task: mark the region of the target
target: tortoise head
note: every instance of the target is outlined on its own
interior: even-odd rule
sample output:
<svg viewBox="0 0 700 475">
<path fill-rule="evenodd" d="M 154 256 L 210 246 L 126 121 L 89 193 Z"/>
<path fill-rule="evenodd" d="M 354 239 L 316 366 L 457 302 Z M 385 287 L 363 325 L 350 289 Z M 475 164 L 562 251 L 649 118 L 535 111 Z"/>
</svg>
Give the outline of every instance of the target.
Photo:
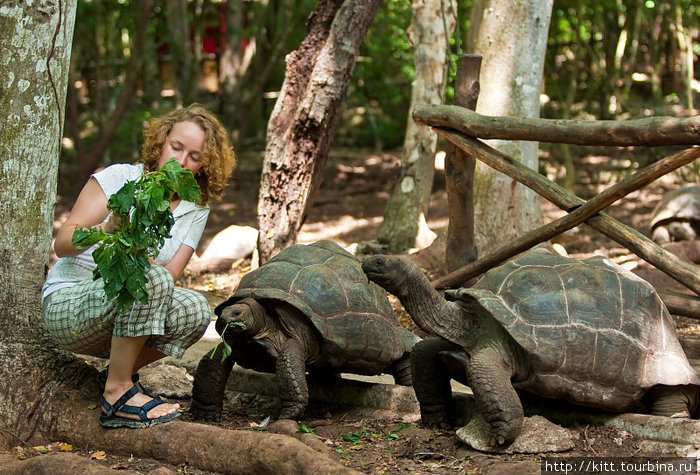
<svg viewBox="0 0 700 475">
<path fill-rule="evenodd" d="M 216 323 L 216 329 L 223 338 L 235 338 L 241 336 L 253 336 L 261 331 L 264 321 L 264 309 L 253 298 L 246 298 L 222 308 L 219 313 L 219 317 Z"/>
<path fill-rule="evenodd" d="M 412 262 L 395 256 L 375 255 L 363 261 L 362 265 L 362 269 L 370 281 L 374 282 L 394 295 L 400 296 L 402 292 L 406 287 L 406 281 L 410 274 L 421 271 Z"/>
</svg>

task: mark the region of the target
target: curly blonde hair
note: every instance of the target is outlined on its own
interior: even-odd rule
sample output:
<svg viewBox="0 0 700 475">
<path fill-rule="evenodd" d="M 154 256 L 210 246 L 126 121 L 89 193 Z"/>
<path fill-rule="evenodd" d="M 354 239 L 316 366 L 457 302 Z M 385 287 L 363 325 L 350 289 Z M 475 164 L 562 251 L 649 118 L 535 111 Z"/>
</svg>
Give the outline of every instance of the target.
<svg viewBox="0 0 700 475">
<path fill-rule="evenodd" d="M 220 200 L 223 196 L 225 187 L 236 166 L 236 157 L 227 132 L 217 117 L 205 107 L 198 103 L 194 103 L 185 108 L 177 109 L 148 121 L 144 131 L 144 141 L 140 161 L 148 172 L 157 170 L 158 164 L 165 141 L 173 126 L 179 122 L 190 121 L 199 125 L 205 131 L 205 142 L 202 154 L 202 166 L 196 177 L 202 193 L 202 203 L 207 204 L 213 199 Z"/>
</svg>

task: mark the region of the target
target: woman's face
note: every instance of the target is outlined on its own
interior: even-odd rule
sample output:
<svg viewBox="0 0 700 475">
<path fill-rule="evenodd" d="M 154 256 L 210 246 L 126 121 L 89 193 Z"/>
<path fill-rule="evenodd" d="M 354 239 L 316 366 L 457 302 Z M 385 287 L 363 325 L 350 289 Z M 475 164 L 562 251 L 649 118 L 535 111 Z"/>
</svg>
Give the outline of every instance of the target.
<svg viewBox="0 0 700 475">
<path fill-rule="evenodd" d="M 205 132 L 197 123 L 190 121 L 184 121 L 174 124 L 163 145 L 160 159 L 158 163 L 158 169 L 162 168 L 166 162 L 173 158 L 184 168 L 189 168 L 195 176 L 202 165 L 202 154 L 204 149 L 205 139 Z"/>
</svg>

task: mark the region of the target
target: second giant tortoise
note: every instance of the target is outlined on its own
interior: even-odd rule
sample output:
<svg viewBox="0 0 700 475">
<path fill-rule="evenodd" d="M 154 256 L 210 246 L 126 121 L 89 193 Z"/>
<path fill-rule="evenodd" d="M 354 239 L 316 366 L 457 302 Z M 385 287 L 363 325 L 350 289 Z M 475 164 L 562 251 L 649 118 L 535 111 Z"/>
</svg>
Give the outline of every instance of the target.
<svg viewBox="0 0 700 475">
<path fill-rule="evenodd" d="M 480 411 L 490 426 L 490 446 L 511 443 L 521 430 L 524 411 L 516 389 L 547 398 L 554 398 L 615 412 L 622 412 L 637 408 L 643 403 L 650 412 L 661 415 L 698 415 L 698 376 L 689 363 L 678 341 L 673 320 L 652 286 L 630 272 L 602 257 L 595 257 L 581 261 L 556 255 L 543 249 L 536 249 L 486 273 L 473 287 L 448 291 L 443 299 L 419 269 L 407 260 L 389 256 L 374 256 L 362 265 L 369 278 L 397 296 L 418 326 L 438 338 L 426 338 L 415 346 L 412 355 L 414 386 L 425 425 L 444 426 L 449 422 L 447 410 L 451 397 L 449 378 L 461 379 L 471 387 Z"/>
<path fill-rule="evenodd" d="M 683 241 L 696 240 L 700 235 L 700 186 L 687 186 L 665 194 L 652 213 L 652 218 L 650 223 L 651 237 L 654 241 L 660 244 L 676 241 Z"/>
<path fill-rule="evenodd" d="M 230 349 L 230 356 L 224 353 L 226 346 L 221 345 L 202 358 L 195 376 L 191 411 L 195 417 L 211 420 L 220 420 L 226 383 L 234 363 L 249 369 L 275 373 L 279 386 L 281 406 L 279 417 L 290 419 L 302 416 L 307 408 L 308 394 L 306 372 L 329 376 L 343 372 L 367 375 L 391 373 L 397 384 L 412 385 L 409 351 L 420 338 L 400 326 L 385 292 L 366 278 L 359 260 L 331 241 L 321 241 L 308 245 L 295 245 L 285 249 L 261 267 L 245 275 L 233 295 L 214 310 L 218 316 L 216 328 Z"/>
</svg>

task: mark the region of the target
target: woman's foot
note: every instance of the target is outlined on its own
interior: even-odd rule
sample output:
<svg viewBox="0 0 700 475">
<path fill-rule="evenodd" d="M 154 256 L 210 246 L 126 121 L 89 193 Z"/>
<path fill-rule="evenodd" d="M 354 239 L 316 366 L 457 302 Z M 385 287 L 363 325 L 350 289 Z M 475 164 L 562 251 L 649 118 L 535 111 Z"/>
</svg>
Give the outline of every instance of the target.
<svg viewBox="0 0 700 475">
<path fill-rule="evenodd" d="M 116 389 L 106 389 L 101 400 L 102 412 L 100 418 L 102 425 L 106 427 L 123 427 L 142 428 L 169 421 L 179 416 L 179 404 L 166 403 L 158 398 L 153 398 L 140 392 L 138 385 L 129 386 L 123 393 L 118 392 L 124 387 L 118 385 Z"/>
</svg>

